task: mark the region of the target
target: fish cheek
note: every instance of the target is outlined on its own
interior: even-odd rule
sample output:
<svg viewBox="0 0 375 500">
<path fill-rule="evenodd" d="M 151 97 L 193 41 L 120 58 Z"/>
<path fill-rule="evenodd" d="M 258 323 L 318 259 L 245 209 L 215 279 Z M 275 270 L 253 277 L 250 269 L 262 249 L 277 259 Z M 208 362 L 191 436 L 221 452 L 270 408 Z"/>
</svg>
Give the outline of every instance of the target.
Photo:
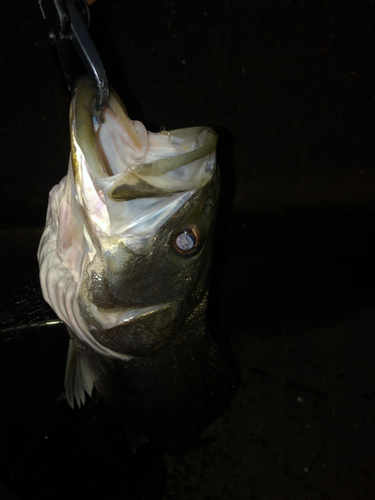
<svg viewBox="0 0 375 500">
<path fill-rule="evenodd" d="M 175 255 L 172 249 L 171 242 L 176 231 L 176 226 L 170 226 L 161 230 L 158 236 L 143 255 L 137 254 L 128 249 L 122 241 L 116 240 L 109 240 L 104 242 L 101 253 L 97 253 L 85 271 L 86 276 L 81 287 L 81 309 L 87 301 L 104 310 L 125 309 L 152 306 L 182 299 L 190 304 L 192 296 L 195 305 L 205 287 L 205 281 L 210 258 L 209 244 L 205 246 L 198 255 L 187 259 L 183 259 Z"/>
<path fill-rule="evenodd" d="M 181 259 L 175 259 L 171 256 L 169 248 L 163 244 L 151 247 L 147 255 L 129 255 L 122 272 L 116 272 L 113 266 L 107 265 L 106 270 L 106 278 L 108 285 L 109 295 L 116 298 L 116 303 L 123 308 L 142 307 L 157 305 L 180 299 L 187 300 L 196 286 L 201 264 L 199 260 L 181 263 Z"/>
<path fill-rule="evenodd" d="M 90 263 L 85 272 L 86 276 L 82 284 L 80 292 L 81 297 L 86 297 L 88 301 L 100 308 L 106 309 L 111 309 L 115 306 L 116 308 L 117 299 L 110 289 L 107 274 L 107 266 L 104 257 L 100 254 L 96 254 L 92 262 Z"/>
<path fill-rule="evenodd" d="M 175 277 L 179 270 L 176 266 L 169 262 L 168 256 L 166 252 L 154 250 L 147 255 L 130 259 L 123 273 L 116 275 L 112 274 L 112 270 L 108 269 L 107 275 L 111 292 L 117 296 L 121 296 L 124 305 L 131 307 L 135 306 L 144 307 L 166 303 L 181 297 L 181 294 L 175 285 Z"/>
<path fill-rule="evenodd" d="M 86 277 L 81 288 L 81 297 L 85 296 L 88 300 L 100 309 L 111 310 L 118 308 L 125 309 L 139 307 L 144 307 L 161 304 L 175 299 L 176 295 L 182 296 L 178 293 L 173 285 L 175 277 L 179 270 L 177 266 L 170 263 L 165 248 L 152 248 L 146 256 L 133 253 L 123 245 L 112 246 L 101 254 L 97 254 L 86 270 Z"/>
</svg>

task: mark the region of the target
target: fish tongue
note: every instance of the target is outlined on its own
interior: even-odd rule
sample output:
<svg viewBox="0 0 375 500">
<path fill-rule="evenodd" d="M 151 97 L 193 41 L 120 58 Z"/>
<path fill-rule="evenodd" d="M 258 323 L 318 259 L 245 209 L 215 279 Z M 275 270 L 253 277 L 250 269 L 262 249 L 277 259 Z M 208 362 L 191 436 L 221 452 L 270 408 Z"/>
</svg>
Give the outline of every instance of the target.
<svg viewBox="0 0 375 500">
<path fill-rule="evenodd" d="M 149 141 L 147 131 L 143 124 L 138 121 L 133 121 L 129 118 L 120 104 L 112 95 L 109 101 L 108 106 L 104 112 L 104 123 L 100 125 L 96 133 L 96 138 L 97 148 L 101 156 L 107 171 L 109 175 L 114 175 L 124 171 L 129 166 L 140 161 L 147 153 L 149 149 Z"/>
</svg>

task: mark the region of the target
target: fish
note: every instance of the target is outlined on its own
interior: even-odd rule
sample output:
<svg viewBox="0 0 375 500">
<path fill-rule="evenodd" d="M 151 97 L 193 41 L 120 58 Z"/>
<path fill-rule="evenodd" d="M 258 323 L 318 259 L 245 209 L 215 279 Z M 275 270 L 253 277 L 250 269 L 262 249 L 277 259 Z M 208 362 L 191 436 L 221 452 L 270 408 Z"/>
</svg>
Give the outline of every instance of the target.
<svg viewBox="0 0 375 500">
<path fill-rule="evenodd" d="M 71 151 L 67 175 L 50 192 L 45 227 L 38 250 L 39 274 L 43 297 L 68 328 L 69 344 L 65 376 L 66 397 L 69 405 L 81 407 L 94 391 L 124 417 L 135 449 L 152 438 L 169 450 L 178 453 L 191 448 L 200 429 L 233 397 L 239 382 L 229 355 L 230 348 L 214 339 L 207 322 L 207 312 L 215 220 L 220 191 L 220 178 L 216 160 L 217 133 L 210 127 L 194 127 L 149 133 L 141 122 L 131 120 L 121 99 L 112 88 L 101 124 L 93 111 L 95 88 L 89 77 L 80 77 L 73 92 L 70 110 L 70 129 Z"/>
</svg>

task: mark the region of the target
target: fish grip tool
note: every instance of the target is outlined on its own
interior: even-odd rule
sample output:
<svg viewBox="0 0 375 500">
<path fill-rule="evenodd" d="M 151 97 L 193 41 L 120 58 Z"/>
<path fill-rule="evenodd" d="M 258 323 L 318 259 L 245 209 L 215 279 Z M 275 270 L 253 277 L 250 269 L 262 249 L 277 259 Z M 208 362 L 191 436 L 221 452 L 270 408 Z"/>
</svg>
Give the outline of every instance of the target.
<svg viewBox="0 0 375 500">
<path fill-rule="evenodd" d="M 107 104 L 109 96 L 109 87 L 105 70 L 95 46 L 88 32 L 90 21 L 90 13 L 86 0 L 38 0 L 39 9 L 43 17 L 48 39 L 52 45 L 56 48 L 65 82 L 71 96 L 77 77 L 81 76 L 82 70 L 82 64 L 95 84 L 96 96 L 93 106 L 93 112 L 99 123 L 103 123 L 103 111 Z"/>
</svg>

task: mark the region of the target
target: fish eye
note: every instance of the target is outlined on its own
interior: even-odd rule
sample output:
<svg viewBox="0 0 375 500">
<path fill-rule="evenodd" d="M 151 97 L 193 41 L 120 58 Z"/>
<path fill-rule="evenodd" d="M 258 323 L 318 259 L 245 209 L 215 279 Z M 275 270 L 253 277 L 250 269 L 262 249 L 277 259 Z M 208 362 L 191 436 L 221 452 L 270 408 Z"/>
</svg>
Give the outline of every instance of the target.
<svg viewBox="0 0 375 500">
<path fill-rule="evenodd" d="M 173 250 L 175 254 L 181 257 L 186 258 L 195 255 L 201 249 L 201 245 L 202 241 L 201 234 L 197 227 L 193 225 L 187 225 L 179 230 L 175 235 L 173 241 Z"/>
</svg>

